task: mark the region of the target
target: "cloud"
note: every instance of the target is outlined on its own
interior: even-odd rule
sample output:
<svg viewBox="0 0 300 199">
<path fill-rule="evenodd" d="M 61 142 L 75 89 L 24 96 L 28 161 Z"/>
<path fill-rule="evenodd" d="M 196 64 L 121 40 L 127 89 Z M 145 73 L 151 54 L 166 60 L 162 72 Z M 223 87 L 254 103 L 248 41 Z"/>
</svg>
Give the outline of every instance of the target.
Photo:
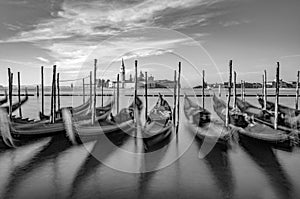
<svg viewBox="0 0 300 199">
<path fill-rule="evenodd" d="M 36 59 L 43 62 L 47 63 L 51 62 L 47 59 L 42 57 L 36 57 Z"/>
<path fill-rule="evenodd" d="M 12 42 L 31 41 L 29 42 L 57 39 L 71 39 L 75 36 L 83 36 L 87 37 L 96 35 L 109 37 L 130 29 L 149 26 L 156 26 L 161 24 L 155 22 L 159 19 L 164 18 L 163 12 L 166 10 L 178 9 L 182 14 L 187 9 L 197 6 L 204 6 L 211 3 L 211 0 L 204 0 L 200 1 L 196 0 L 188 0 L 184 1 L 178 0 L 163 0 L 159 1 L 153 0 L 146 0 L 141 2 L 137 1 L 129 1 L 127 4 L 126 1 L 101 1 L 101 2 L 94 0 L 84 2 L 77 0 L 67 0 L 62 5 L 62 11 L 58 11 L 57 14 L 58 18 L 52 18 L 47 20 L 43 20 L 38 24 L 34 25 L 32 30 L 22 32 L 6 41 L 1 42 Z M 203 23 L 210 14 L 203 15 L 200 13 L 192 15 L 187 15 L 175 20 L 175 23 L 168 19 L 168 23 L 163 23 L 164 27 L 175 28 L 181 28 L 185 26 Z"/>
<path fill-rule="evenodd" d="M 135 34 L 133 30 L 145 27 L 152 27 L 178 29 L 199 25 L 204 26 L 208 18 L 213 17 L 215 13 L 208 13 L 204 11 L 206 7 L 223 0 L 163 0 L 159 1 L 155 0 L 145 0 L 141 1 L 135 0 L 124 1 L 114 0 L 106 0 L 102 1 L 94 0 L 83 1 L 79 0 L 67 0 L 60 4 L 51 4 L 51 13 L 53 12 L 55 16 L 50 18 L 41 20 L 30 29 L 22 31 L 15 35 L 5 40 L 0 41 L 0 43 L 17 42 L 29 42 L 42 49 L 46 49 L 51 59 L 46 59 L 43 57 L 36 57 L 37 60 L 47 63 L 53 60 L 54 64 L 58 65 L 61 70 L 72 70 L 81 68 L 88 65 L 91 54 L 101 59 L 101 63 L 105 62 L 110 63 L 117 60 L 123 55 L 125 59 L 161 55 L 167 53 L 171 53 L 173 48 L 186 42 L 186 39 L 168 38 L 168 35 L 163 35 L 162 38 L 151 38 L 151 34 L 145 33 L 146 36 L 142 37 L 143 33 Z M 105 41 L 111 37 L 118 37 L 113 42 Z M 198 33 L 198 38 L 205 34 Z M 201 12 L 198 9 L 202 7 Z M 129 32 L 131 34 L 122 34 Z M 176 15 L 180 16 L 175 18 Z"/>
<path fill-rule="evenodd" d="M 125 59 L 139 58 L 143 57 L 156 56 L 162 55 L 167 53 L 171 53 L 173 52 L 172 50 L 156 49 L 143 49 L 139 50 L 135 52 L 130 53 L 124 56 L 121 56 Z"/>
</svg>

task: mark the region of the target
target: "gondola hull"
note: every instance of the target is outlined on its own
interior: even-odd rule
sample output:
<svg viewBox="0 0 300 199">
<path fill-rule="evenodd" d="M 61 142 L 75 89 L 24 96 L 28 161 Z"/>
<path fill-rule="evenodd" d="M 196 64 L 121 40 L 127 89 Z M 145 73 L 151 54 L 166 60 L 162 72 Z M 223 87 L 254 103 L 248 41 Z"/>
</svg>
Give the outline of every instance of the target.
<svg viewBox="0 0 300 199">
<path fill-rule="evenodd" d="M 148 119 L 142 131 L 142 137 L 144 145 L 144 148 L 146 152 L 152 152 L 150 151 L 156 150 L 164 146 L 169 143 L 168 141 L 171 136 L 173 131 L 172 114 L 171 109 L 167 101 L 163 99 L 161 95 L 159 93 L 159 98 L 156 104 L 152 110 L 150 112 L 148 116 Z"/>
<path fill-rule="evenodd" d="M 223 122 L 218 121 L 210 118 L 211 113 L 205 109 L 204 109 L 197 104 L 193 102 L 186 96 L 185 95 L 184 106 L 184 112 L 188 123 L 187 124 L 189 130 L 200 139 L 206 139 L 206 141 L 212 143 L 217 143 L 215 142 L 226 144 L 229 140 L 231 136 L 231 132 L 230 129 L 225 127 Z"/>
<path fill-rule="evenodd" d="M 235 116 L 238 116 L 239 118 L 243 118 L 244 116 L 240 114 L 234 114 L 230 111 L 229 119 L 230 123 L 229 125 L 231 129 L 236 131 L 240 134 L 259 140 L 263 142 L 266 142 L 274 144 L 281 144 L 286 142 L 290 145 L 293 145 L 293 138 L 288 135 L 284 132 L 279 130 L 275 130 L 270 127 L 269 126 L 257 123 L 250 123 L 245 126 L 242 127 L 238 126 L 239 124 L 236 120 Z M 214 105 L 214 109 L 215 111 L 222 120 L 225 121 L 226 115 L 226 109 L 225 102 L 215 96 L 213 97 Z"/>
</svg>

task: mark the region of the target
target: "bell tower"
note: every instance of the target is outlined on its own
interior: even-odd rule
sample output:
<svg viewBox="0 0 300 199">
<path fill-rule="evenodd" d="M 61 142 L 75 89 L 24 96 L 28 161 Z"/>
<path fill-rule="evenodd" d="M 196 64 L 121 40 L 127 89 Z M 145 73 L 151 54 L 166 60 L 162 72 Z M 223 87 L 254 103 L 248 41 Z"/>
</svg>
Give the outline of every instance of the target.
<svg viewBox="0 0 300 199">
<path fill-rule="evenodd" d="M 122 88 L 125 88 L 125 66 L 123 58 L 122 57 L 121 69 L 120 70 L 121 76 Z"/>
</svg>

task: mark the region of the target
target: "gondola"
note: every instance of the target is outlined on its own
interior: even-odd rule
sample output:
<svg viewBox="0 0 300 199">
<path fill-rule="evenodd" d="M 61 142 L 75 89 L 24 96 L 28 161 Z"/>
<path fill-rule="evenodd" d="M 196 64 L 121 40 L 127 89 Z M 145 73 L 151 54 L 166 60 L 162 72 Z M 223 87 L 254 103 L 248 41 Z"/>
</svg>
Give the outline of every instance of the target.
<svg viewBox="0 0 300 199">
<path fill-rule="evenodd" d="M 73 115 L 80 115 L 85 114 L 90 110 L 91 104 L 91 100 L 87 100 L 87 101 L 79 106 L 75 107 L 63 107 L 65 108 L 69 108 L 71 111 Z M 50 119 L 50 115 L 46 115 L 41 112 L 39 112 L 39 116 L 40 120 L 48 120 Z M 111 101 L 111 103 L 104 107 L 101 107 L 101 110 L 106 110 L 110 108 L 112 103 L 114 103 L 114 101 Z M 63 109 L 61 109 L 55 112 L 56 118 L 61 118 L 61 110 Z"/>
<path fill-rule="evenodd" d="M 16 102 L 12 104 L 12 112 L 13 112 L 19 108 L 21 106 L 28 101 L 28 95 L 26 91 L 26 95 L 20 102 Z M 4 108 L 2 109 L 6 110 L 6 112 L 9 112 L 9 106 L 4 106 L 0 108 Z"/>
<path fill-rule="evenodd" d="M 160 94 L 158 100 L 156 104 L 153 108 L 148 115 L 146 123 L 142 131 L 142 138 L 144 143 L 144 147 L 146 151 L 151 151 L 163 141 L 169 137 L 171 135 L 173 127 L 172 122 L 172 113 L 171 108 L 166 100 L 162 98 L 164 97 Z"/>
<path fill-rule="evenodd" d="M 286 126 L 290 128 L 296 129 L 300 129 L 300 110 L 298 110 L 282 105 L 279 104 L 278 106 L 279 118 L 279 123 L 282 123 L 283 126 Z M 268 101 L 267 100 L 266 110 L 273 112 L 275 111 L 275 103 Z M 264 99 L 263 99 L 260 97 L 258 97 L 258 101 L 263 108 L 264 104 Z"/>
<path fill-rule="evenodd" d="M 19 123 L 11 122 L 4 110 L 1 110 L 1 117 L 0 121 L 1 125 L 1 133 L 3 141 L 9 146 L 13 146 L 15 141 L 19 142 L 20 141 L 25 141 L 45 137 L 57 135 L 65 133 L 65 127 L 63 121 L 64 120 L 56 121 L 54 124 L 49 121 L 37 121 L 26 123 Z M 91 120 L 91 115 L 83 115 L 74 117 L 77 124 L 89 124 Z M 100 112 L 95 116 L 98 121 L 106 120 L 112 110 L 110 109 L 105 112 Z"/>
<path fill-rule="evenodd" d="M 271 111 L 261 109 L 249 103 L 250 102 L 242 101 L 241 99 L 237 98 L 236 101 L 237 107 L 243 112 L 249 115 L 250 116 L 252 116 L 255 122 L 261 123 L 268 126 L 272 128 L 274 127 L 274 113 L 269 112 Z M 278 130 L 285 131 L 283 132 L 289 133 L 287 134 L 294 133 L 299 134 L 299 131 L 295 129 L 291 128 L 293 127 L 287 123 L 283 118 L 284 117 L 279 117 L 278 126 Z"/>
<path fill-rule="evenodd" d="M 49 123 L 50 117 L 51 116 L 47 116 L 43 115 L 43 119 L 41 119 L 37 121 L 31 119 L 25 118 L 20 118 L 12 117 L 11 119 L 13 127 L 14 126 L 27 125 L 25 124 Z M 73 113 L 74 108 L 70 107 L 64 107 L 68 109 L 69 109 L 72 114 L 73 117 L 76 117 L 76 120 L 79 121 L 83 122 L 85 120 L 89 121 L 91 118 L 91 114 L 92 116 L 91 110 L 89 106 L 86 107 L 85 105 L 80 105 L 80 107 L 85 107 L 85 109 L 81 109 L 81 110 L 82 111 Z M 96 119 L 99 120 L 106 120 L 108 117 L 114 104 L 114 100 L 110 100 L 105 106 L 96 108 Z M 55 118 L 55 122 L 58 123 L 62 122 L 62 119 L 61 110 L 56 112 Z M 40 112 L 40 116 L 41 118 L 41 114 Z"/>
<path fill-rule="evenodd" d="M 188 127 L 191 132 L 195 134 L 198 138 L 202 140 L 205 139 L 210 142 L 216 142 L 224 144 L 228 144 L 228 140 L 229 141 L 232 134 L 230 129 L 225 127 L 223 122 L 219 121 L 215 119 L 211 119 L 211 113 L 207 110 L 201 107 L 186 96 L 185 95 L 184 102 L 184 113 L 188 121 Z"/>
<path fill-rule="evenodd" d="M 134 105 L 134 101 L 128 108 L 124 108 L 115 116 L 110 115 L 110 119 L 102 121 L 98 121 L 96 120 L 94 125 L 88 124 L 82 124 L 76 123 L 76 119 L 73 117 L 68 109 L 64 109 L 62 112 L 63 118 L 64 123 L 67 134 L 72 142 L 73 144 L 82 143 L 90 141 L 95 140 L 104 135 L 111 134 L 111 133 L 122 134 L 126 133 L 131 136 L 136 129 L 134 120 L 134 116 L 135 106 L 138 111 L 139 115 L 142 108 L 142 102 L 137 96 L 136 105 Z"/>
<path fill-rule="evenodd" d="M 288 147 L 294 145 L 294 139 L 293 137 L 288 135 L 284 132 L 279 130 L 275 130 L 268 126 L 263 124 L 258 123 L 254 121 L 251 121 L 251 119 L 244 115 L 240 112 L 236 111 L 235 112 L 231 110 L 233 109 L 228 108 L 230 109 L 229 118 L 229 125 L 232 129 L 237 131 L 238 133 L 249 137 L 254 138 L 259 141 L 265 142 L 276 145 L 284 145 Z M 214 110 L 221 119 L 225 122 L 226 118 L 226 103 L 222 100 L 214 95 L 213 97 L 214 107 L 213 105 Z"/>
<path fill-rule="evenodd" d="M 6 90 L 5 91 L 5 98 L 1 99 L 0 102 L 0 106 L 4 104 L 8 101 L 8 96 Z"/>
<path fill-rule="evenodd" d="M 279 104 L 278 107 L 278 111 L 282 113 L 291 117 L 299 116 L 300 114 L 300 110 L 298 110 L 282 105 Z M 270 101 L 267 101 L 266 104 L 266 109 L 270 111 L 275 111 L 275 103 Z M 258 101 L 262 108 L 264 107 L 264 99 L 262 97 L 258 96 Z"/>
</svg>

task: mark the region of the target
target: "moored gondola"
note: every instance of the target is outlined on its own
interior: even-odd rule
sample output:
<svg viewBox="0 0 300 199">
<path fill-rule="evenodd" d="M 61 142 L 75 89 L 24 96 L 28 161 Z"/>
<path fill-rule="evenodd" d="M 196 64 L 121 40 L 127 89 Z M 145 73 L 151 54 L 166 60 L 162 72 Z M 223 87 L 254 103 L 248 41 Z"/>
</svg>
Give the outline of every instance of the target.
<svg viewBox="0 0 300 199">
<path fill-rule="evenodd" d="M 99 121 L 95 121 L 95 124 L 84 124 L 76 123 L 74 118 L 68 109 L 64 109 L 62 112 L 64 124 L 67 134 L 71 140 L 74 144 L 86 142 L 98 139 L 101 136 L 108 134 L 114 134 L 114 133 L 123 135 L 125 133 L 132 136 L 134 131 L 136 130 L 134 114 L 135 108 L 140 112 L 142 108 L 142 104 L 141 100 L 137 97 L 137 105 L 134 105 L 134 101 L 128 108 L 124 108 L 115 116 L 111 115 L 110 119 L 106 120 Z"/>
<path fill-rule="evenodd" d="M 294 146 L 294 137 L 288 135 L 284 132 L 279 130 L 275 130 L 268 126 L 263 124 L 261 124 L 251 120 L 252 119 L 248 117 L 239 112 L 230 110 L 229 119 L 229 126 L 240 134 L 250 137 L 263 142 L 267 142 L 271 144 L 278 145 Z M 214 95 L 213 97 L 214 105 L 214 109 L 218 116 L 224 121 L 226 120 L 226 105 L 224 101 Z"/>
<path fill-rule="evenodd" d="M 278 104 L 279 124 L 281 123 L 283 126 L 287 126 L 288 128 L 299 129 L 300 129 L 300 110 L 298 110 L 282 105 Z M 275 110 L 275 103 L 268 101 L 266 103 L 266 110 L 270 112 L 274 112 Z M 264 105 L 264 99 L 263 99 L 260 97 L 258 97 L 258 101 L 263 108 Z"/>
<path fill-rule="evenodd" d="M 88 106 L 82 105 L 80 106 L 85 108 L 81 108 L 79 112 L 78 110 L 80 109 L 69 107 L 65 107 L 55 112 L 55 117 L 58 121 L 62 119 L 62 109 L 69 109 L 73 117 L 76 117 L 77 120 L 83 120 L 87 118 L 91 118 L 92 112 L 90 106 L 90 104 L 88 104 Z M 114 100 L 110 100 L 105 106 L 101 107 L 96 107 L 96 115 L 100 115 L 104 116 L 105 113 L 110 112 L 114 104 Z M 39 116 L 41 121 L 44 120 L 50 120 L 50 116 L 49 115 L 45 115 L 40 112 L 39 111 Z M 100 120 L 107 119 L 105 118 L 99 118 L 99 117 L 96 119 Z"/>
<path fill-rule="evenodd" d="M 19 108 L 21 106 L 27 102 L 29 97 L 28 98 L 28 94 L 26 91 L 26 96 L 19 102 L 17 102 L 13 103 L 11 109 L 12 107 L 12 112 L 13 112 Z M 9 107 L 8 105 L 6 106 L 0 107 L 3 109 L 7 112 L 9 112 Z"/>
<path fill-rule="evenodd" d="M 224 123 L 215 119 L 211 119 L 211 113 L 207 110 L 203 108 L 191 100 L 186 96 L 185 95 L 184 102 L 184 113 L 188 121 L 188 126 L 189 130 L 193 133 L 199 138 L 214 143 L 216 142 L 220 143 L 227 144 L 232 134 L 230 129 L 225 127 Z"/>
<path fill-rule="evenodd" d="M 159 98 L 156 104 L 153 108 L 148 115 L 148 117 L 145 125 L 142 131 L 142 138 L 144 143 L 144 147 L 146 151 L 152 151 L 156 146 L 157 145 L 168 138 L 172 133 L 173 129 L 172 120 L 172 113 L 171 108 L 166 100 L 164 99 L 163 98 L 161 94 L 159 94 Z M 166 144 L 168 143 L 163 143 Z"/>
<path fill-rule="evenodd" d="M 252 117 L 255 122 L 261 123 L 268 126 L 272 128 L 274 127 L 274 113 L 270 112 L 271 111 L 261 109 L 253 105 L 246 101 L 243 101 L 237 98 L 236 100 L 237 106 L 242 112 L 247 114 Z M 277 129 L 285 132 L 288 134 L 299 134 L 299 130 L 293 128 L 284 121 L 283 117 L 279 117 Z"/>
<path fill-rule="evenodd" d="M 293 117 L 300 115 L 300 110 L 298 110 L 279 104 L 278 105 L 278 111 L 286 115 Z M 267 101 L 266 104 L 266 109 L 271 111 L 275 111 L 275 103 L 270 101 Z M 264 99 L 262 97 L 258 96 L 258 101 L 262 108 L 264 107 Z"/>
<path fill-rule="evenodd" d="M 34 139 L 38 139 L 44 137 L 53 136 L 65 133 L 65 128 L 63 120 L 59 120 L 52 124 L 49 120 L 39 121 L 21 122 L 21 123 L 9 121 L 11 120 L 8 117 L 6 112 L 2 109 L 1 112 L 1 131 L 2 138 L 8 146 L 14 146 L 14 142 L 26 141 Z M 91 123 L 91 115 L 80 115 L 74 117 L 76 124 L 85 125 Z M 97 112 L 96 117 L 98 121 L 106 120 L 111 112 L 111 105 L 110 108 L 103 112 Z"/>
</svg>

